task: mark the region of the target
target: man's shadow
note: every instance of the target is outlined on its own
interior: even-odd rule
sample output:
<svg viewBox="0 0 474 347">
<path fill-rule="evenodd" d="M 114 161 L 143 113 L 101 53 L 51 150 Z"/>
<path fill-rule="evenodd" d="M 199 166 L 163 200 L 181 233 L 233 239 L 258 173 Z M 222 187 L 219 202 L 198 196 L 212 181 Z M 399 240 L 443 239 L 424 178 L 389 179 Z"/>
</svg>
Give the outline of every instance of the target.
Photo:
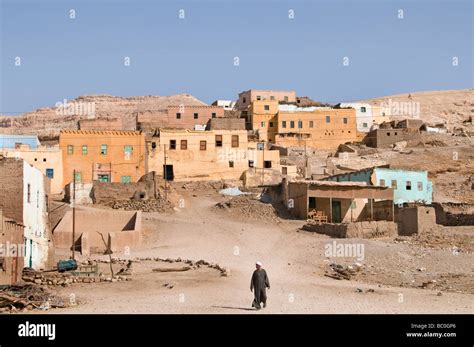
<svg viewBox="0 0 474 347">
<path fill-rule="evenodd" d="M 223 306 L 213 306 L 211 307 L 218 308 L 231 309 L 236 310 L 253 311 L 258 311 L 254 308 L 249 308 L 239 307 Z"/>
</svg>

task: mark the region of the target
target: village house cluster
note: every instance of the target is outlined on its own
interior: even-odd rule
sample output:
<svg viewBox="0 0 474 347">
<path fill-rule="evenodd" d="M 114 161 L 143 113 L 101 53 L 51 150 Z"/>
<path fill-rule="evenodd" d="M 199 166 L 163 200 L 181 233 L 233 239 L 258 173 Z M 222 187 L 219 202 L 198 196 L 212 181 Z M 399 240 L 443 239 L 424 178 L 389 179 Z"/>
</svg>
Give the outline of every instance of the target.
<svg viewBox="0 0 474 347">
<path fill-rule="evenodd" d="M 15 263 L 0 255 L 4 278 L 14 281 L 18 276 L 18 267 L 45 268 L 54 247 L 69 247 L 71 215 L 67 215 L 56 228 L 48 221 L 49 201 L 52 195 L 64 194 L 66 200 L 79 204 L 92 202 L 90 196 L 94 183 L 119 185 L 144 184 L 147 188 L 150 175 L 158 181 L 174 181 L 227 180 L 242 181 L 245 186 L 282 186 L 280 198 L 296 218 L 306 219 L 315 216 L 321 221 L 335 224 L 359 221 L 395 221 L 395 209 L 407 203 L 431 204 L 433 188 L 426 171 L 410 171 L 387 167 L 374 167 L 344 174 L 327 175 L 316 180 L 309 172 L 281 160 L 281 153 L 292 147 L 304 148 L 305 156 L 308 149 L 336 151 L 341 145 L 360 142 L 372 147 L 390 146 L 420 131 L 423 124 L 415 120 L 393 121 L 382 107 L 359 103 L 322 104 L 305 97 L 298 97 L 294 91 L 251 90 L 239 94 L 236 101 L 218 100 L 208 106 L 170 105 L 157 114 L 138 109 L 133 124 L 124 124 L 123 120 L 81 119 L 74 129 L 62 129 L 55 143 L 41 143 L 35 135 L 0 134 L 0 200 L 2 243 L 8 242 L 24 245 L 24 253 L 19 253 Z M 139 213 L 125 216 L 110 232 L 116 245 L 122 244 L 120 233 L 123 225 L 132 225 L 125 239 L 132 244 L 139 241 Z M 102 244 L 96 236 L 85 237 L 79 241 L 84 249 L 94 249 L 93 243 Z M 86 229 L 88 216 L 84 216 L 77 237 Z M 156 190 L 149 190 L 149 195 L 156 195 Z M 108 220 L 113 224 L 115 217 L 111 215 Z"/>
</svg>

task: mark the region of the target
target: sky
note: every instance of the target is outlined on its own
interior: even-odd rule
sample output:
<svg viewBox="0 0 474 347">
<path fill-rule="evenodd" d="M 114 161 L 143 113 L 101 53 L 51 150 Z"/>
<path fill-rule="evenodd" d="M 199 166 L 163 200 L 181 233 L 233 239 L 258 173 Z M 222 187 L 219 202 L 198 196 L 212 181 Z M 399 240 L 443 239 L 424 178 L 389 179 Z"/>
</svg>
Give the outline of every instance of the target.
<svg viewBox="0 0 474 347">
<path fill-rule="evenodd" d="M 428 1 L 362 0 L 305 1 L 295 0 L 183 0 L 168 1 L 134 0 L 0 0 L 0 64 L 0 114 L 15 115 L 42 107 L 53 106 L 64 99 L 70 100 L 80 95 L 109 94 L 117 96 L 191 94 L 208 104 L 217 99 L 236 99 L 239 92 L 250 89 L 296 90 L 297 94 L 325 102 L 351 101 L 380 96 L 419 91 L 473 88 L 473 0 Z"/>
</svg>

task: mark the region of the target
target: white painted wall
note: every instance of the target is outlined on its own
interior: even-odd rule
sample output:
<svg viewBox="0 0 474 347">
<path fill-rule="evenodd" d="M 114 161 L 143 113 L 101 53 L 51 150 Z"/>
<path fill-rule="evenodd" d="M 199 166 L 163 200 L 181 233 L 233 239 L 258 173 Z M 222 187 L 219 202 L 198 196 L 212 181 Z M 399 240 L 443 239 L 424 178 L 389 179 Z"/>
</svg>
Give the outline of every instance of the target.
<svg viewBox="0 0 474 347">
<path fill-rule="evenodd" d="M 373 116 L 372 107 L 370 104 L 360 103 L 341 103 L 341 107 L 351 107 L 356 110 L 356 114 L 357 132 L 369 132 L 374 121 Z M 365 112 L 361 112 L 363 107 L 365 107 Z M 368 126 L 364 127 L 364 122 Z"/>
<path fill-rule="evenodd" d="M 48 250 L 47 210 L 46 203 L 46 194 L 44 182 L 44 176 L 42 172 L 23 161 L 23 214 L 24 234 L 26 242 L 25 266 L 32 267 L 36 269 L 45 268 L 47 264 Z M 29 186 L 30 196 L 28 201 L 28 184 Z"/>
</svg>

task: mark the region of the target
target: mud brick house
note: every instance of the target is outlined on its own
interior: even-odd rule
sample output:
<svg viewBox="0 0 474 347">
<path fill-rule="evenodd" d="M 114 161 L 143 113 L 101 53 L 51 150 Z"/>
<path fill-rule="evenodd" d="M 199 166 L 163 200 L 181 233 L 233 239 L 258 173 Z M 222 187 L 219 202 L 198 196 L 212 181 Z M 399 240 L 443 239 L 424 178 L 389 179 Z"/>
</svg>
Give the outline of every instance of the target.
<svg viewBox="0 0 474 347">
<path fill-rule="evenodd" d="M 167 109 L 159 112 L 151 113 L 139 113 L 138 116 L 139 129 L 146 131 L 153 129 L 166 128 L 189 129 L 193 130 L 197 128 L 205 128 L 208 123 L 211 119 L 220 118 L 224 117 L 224 108 L 219 106 L 199 106 L 180 105 L 176 106 L 168 106 Z"/>
<path fill-rule="evenodd" d="M 386 187 L 371 186 L 361 182 L 338 182 L 306 180 L 303 181 L 291 180 L 283 183 L 284 190 L 283 199 L 289 210 L 295 216 L 302 219 L 308 219 L 310 211 L 318 211 L 327 218 L 327 222 L 332 223 L 347 223 L 359 221 L 390 220 L 394 219 L 393 189 Z"/>
<path fill-rule="evenodd" d="M 394 199 L 396 204 L 414 203 L 431 204 L 433 200 L 433 187 L 432 182 L 428 179 L 428 175 L 427 171 L 421 171 L 397 169 L 393 168 L 376 167 L 363 170 L 342 174 L 331 176 L 322 180 L 337 182 L 362 182 L 370 185 L 384 187 L 391 187 L 394 192 Z"/>
<path fill-rule="evenodd" d="M 31 147 L 31 142 L 25 141 L 27 143 L 16 143 L 15 147 L 11 148 L 2 148 L 2 152 L 0 152 L 4 157 L 16 158 L 25 160 L 27 163 L 41 171 L 51 182 L 51 194 L 59 194 L 63 189 L 63 176 L 62 153 L 58 145 L 48 146 L 38 144 Z"/>
<path fill-rule="evenodd" d="M 23 236 L 25 248 L 24 253 L 24 266 L 31 267 L 37 269 L 46 268 L 48 264 L 48 260 L 51 245 L 49 241 L 51 236 L 48 224 L 48 197 L 50 193 L 49 180 L 37 169 L 33 167 L 23 160 L 19 159 L 0 157 L 0 208 L 3 212 L 3 217 L 20 224 L 24 227 L 24 232 Z"/>
<path fill-rule="evenodd" d="M 250 169 L 254 170 L 263 168 L 280 170 L 280 163 L 279 152 L 275 150 L 264 149 L 263 144 L 249 143 L 246 130 L 223 130 L 195 131 L 187 129 L 160 129 L 158 136 L 151 137 L 147 142 L 148 164 L 149 171 L 154 171 L 158 173 L 163 173 L 163 178 L 170 180 L 214 180 L 221 179 L 240 180 L 243 172 Z"/>
<path fill-rule="evenodd" d="M 60 131 L 59 145 L 62 152 L 63 170 L 63 187 L 73 181 L 73 173 L 76 169 L 76 182 L 82 183 L 91 182 L 97 180 L 104 182 L 120 182 L 124 183 L 133 182 L 137 182 L 145 173 L 146 154 L 145 151 L 145 137 L 143 133 L 139 131 L 113 131 L 64 130 Z"/>
</svg>

